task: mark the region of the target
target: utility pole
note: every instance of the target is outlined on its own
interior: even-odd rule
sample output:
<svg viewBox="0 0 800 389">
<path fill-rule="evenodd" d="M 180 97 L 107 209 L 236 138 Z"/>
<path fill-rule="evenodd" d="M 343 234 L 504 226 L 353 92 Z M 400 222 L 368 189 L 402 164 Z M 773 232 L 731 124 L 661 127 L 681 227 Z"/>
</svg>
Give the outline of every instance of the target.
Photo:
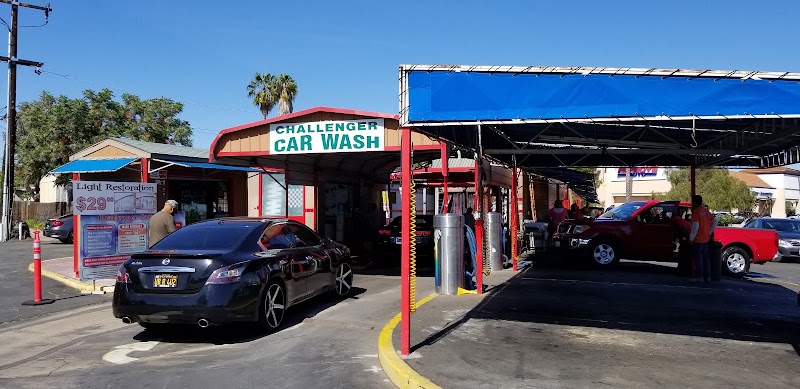
<svg viewBox="0 0 800 389">
<path fill-rule="evenodd" d="M 31 4 L 21 3 L 17 0 L 0 0 L 0 2 L 11 5 L 11 16 L 9 28 L 9 42 L 8 57 L 0 56 L 0 60 L 8 62 L 7 132 L 5 150 L 5 160 L 3 180 L 2 223 L 2 230 L 0 230 L 0 241 L 4 242 L 9 240 L 12 227 L 11 222 L 14 188 L 14 164 L 16 133 L 16 68 L 17 64 L 36 67 L 37 71 L 43 64 L 39 62 L 17 59 L 18 10 L 20 6 L 45 11 L 45 17 L 49 19 L 49 14 L 52 10 L 49 5 L 45 7 Z"/>
</svg>

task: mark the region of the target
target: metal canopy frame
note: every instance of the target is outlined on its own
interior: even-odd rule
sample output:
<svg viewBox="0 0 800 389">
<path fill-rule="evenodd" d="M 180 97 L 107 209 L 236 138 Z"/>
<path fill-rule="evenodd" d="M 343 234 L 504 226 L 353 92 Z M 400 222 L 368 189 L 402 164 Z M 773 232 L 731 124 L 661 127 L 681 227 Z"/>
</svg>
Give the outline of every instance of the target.
<svg viewBox="0 0 800 389">
<path fill-rule="evenodd" d="M 400 107 L 401 125 L 407 126 L 467 149 L 476 150 L 482 145 L 484 155 L 514 167 L 513 155 L 527 163 L 534 154 L 537 167 L 624 167 L 648 164 L 664 166 L 691 166 L 694 158 L 698 167 L 770 167 L 800 162 L 800 105 L 797 114 L 719 115 L 600 117 L 566 118 L 499 118 L 495 120 L 439 120 L 409 121 L 410 108 L 408 78 L 410 72 L 464 72 L 528 74 L 568 74 L 617 76 L 698 78 L 751 80 L 777 82 L 800 82 L 800 73 L 781 72 L 583 67 L 401 65 L 400 70 Z M 482 143 L 477 143 L 476 128 L 481 127 Z"/>
</svg>

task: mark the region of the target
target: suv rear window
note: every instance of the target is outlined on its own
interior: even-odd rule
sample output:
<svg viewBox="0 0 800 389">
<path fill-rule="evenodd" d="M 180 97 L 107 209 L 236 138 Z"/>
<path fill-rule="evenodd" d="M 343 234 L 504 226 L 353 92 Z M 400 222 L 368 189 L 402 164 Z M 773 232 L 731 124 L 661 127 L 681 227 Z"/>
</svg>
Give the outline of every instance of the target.
<svg viewBox="0 0 800 389">
<path fill-rule="evenodd" d="M 190 225 L 174 232 L 152 246 L 151 250 L 198 250 L 227 251 L 232 250 L 240 245 L 241 241 L 252 232 L 256 223 L 236 222 L 221 223 L 212 221 Z"/>
</svg>

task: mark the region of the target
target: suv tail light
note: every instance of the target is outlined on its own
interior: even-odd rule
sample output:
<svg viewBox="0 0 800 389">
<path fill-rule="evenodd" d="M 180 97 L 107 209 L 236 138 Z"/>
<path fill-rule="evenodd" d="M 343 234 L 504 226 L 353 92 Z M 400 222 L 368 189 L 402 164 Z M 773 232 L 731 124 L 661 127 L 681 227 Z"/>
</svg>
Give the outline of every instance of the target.
<svg viewBox="0 0 800 389">
<path fill-rule="evenodd" d="M 391 233 L 391 231 L 389 230 L 379 230 L 379 235 L 390 235 Z"/>
<path fill-rule="evenodd" d="M 51 226 L 56 227 L 62 226 L 65 223 L 60 220 L 56 219 L 50 219 Z"/>
<path fill-rule="evenodd" d="M 117 271 L 116 280 L 116 282 L 129 283 L 131 283 L 130 277 L 127 271 L 124 266 L 125 265 L 120 265 L 120 266 Z"/>
<path fill-rule="evenodd" d="M 430 236 L 431 234 L 431 232 L 429 231 L 417 231 L 417 236 Z"/>
<path fill-rule="evenodd" d="M 243 273 L 245 268 L 249 263 L 249 261 L 245 261 L 228 266 L 219 268 L 213 272 L 205 284 L 224 284 L 231 283 L 239 281 L 240 278 Z"/>
</svg>

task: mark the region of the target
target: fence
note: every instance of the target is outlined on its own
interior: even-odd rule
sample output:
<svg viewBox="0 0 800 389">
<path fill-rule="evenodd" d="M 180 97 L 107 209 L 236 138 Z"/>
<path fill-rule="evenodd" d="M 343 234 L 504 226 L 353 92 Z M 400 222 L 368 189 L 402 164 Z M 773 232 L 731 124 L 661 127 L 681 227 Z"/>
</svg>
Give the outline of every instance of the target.
<svg viewBox="0 0 800 389">
<path fill-rule="evenodd" d="M 19 221 L 24 221 L 30 219 L 35 219 L 43 222 L 48 219 L 57 217 L 71 212 L 68 202 L 47 203 L 43 203 L 23 201 L 14 201 L 12 209 L 12 220 Z"/>
</svg>

